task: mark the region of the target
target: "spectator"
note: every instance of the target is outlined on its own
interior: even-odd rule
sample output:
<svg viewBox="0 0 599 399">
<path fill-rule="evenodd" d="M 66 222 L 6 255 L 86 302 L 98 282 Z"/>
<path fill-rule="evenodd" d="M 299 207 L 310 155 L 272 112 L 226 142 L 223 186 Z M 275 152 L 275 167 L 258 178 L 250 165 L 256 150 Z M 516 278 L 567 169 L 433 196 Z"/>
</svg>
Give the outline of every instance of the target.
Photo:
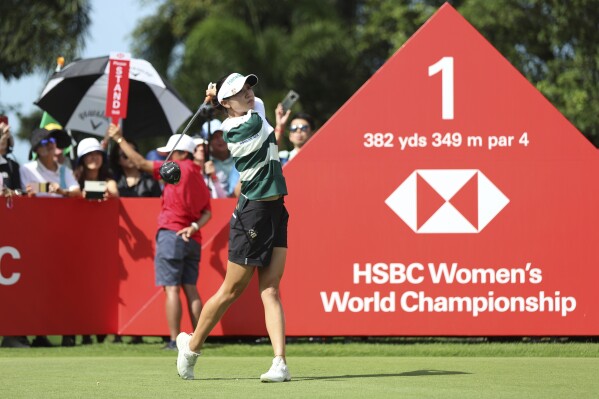
<svg viewBox="0 0 599 399">
<path fill-rule="evenodd" d="M 30 159 L 33 159 L 33 154 L 37 154 L 37 160 L 26 163 L 20 169 L 21 184 L 24 191 L 29 195 L 57 197 L 81 197 L 82 195 L 79 185 L 75 179 L 72 170 L 63 165 L 59 165 L 55 158 L 55 152 L 56 148 L 64 148 L 70 144 L 70 137 L 62 130 L 54 130 L 50 131 L 43 128 L 39 128 L 34 130 L 30 139 L 31 143 Z"/>
<path fill-rule="evenodd" d="M 208 141 L 200 137 L 195 137 L 193 140 L 195 145 L 194 156 L 194 162 L 199 166 L 202 171 L 205 183 L 210 191 L 211 198 L 225 198 L 229 196 L 216 177 L 214 163 L 208 159 Z"/>
<path fill-rule="evenodd" d="M 176 350 L 176 338 L 179 333 L 182 314 L 182 306 L 179 294 L 182 287 L 186 298 L 192 325 L 196 327 L 202 308 L 202 303 L 197 290 L 197 283 L 201 253 L 201 238 L 200 229 L 211 219 L 210 194 L 202 177 L 200 168 L 192 161 L 195 148 L 193 141 L 189 136 L 172 135 L 166 146 L 157 149 L 158 153 L 167 154 L 172 151 L 172 159 L 180 168 L 181 174 L 180 181 L 174 185 L 166 183 L 162 198 L 162 206 L 158 221 L 158 232 L 156 236 L 155 279 L 157 286 L 162 286 L 165 293 L 166 309 L 166 316 L 171 339 L 163 349 Z M 124 139 L 119 126 L 111 124 L 108 129 L 109 136 L 117 143 L 118 147 L 137 168 L 147 173 L 151 173 L 156 180 L 160 179 L 159 170 L 163 162 L 146 160 Z"/>
<path fill-rule="evenodd" d="M 285 165 L 289 161 L 294 158 L 305 144 L 312 136 L 315 130 L 315 125 L 312 117 L 305 113 L 300 113 L 295 114 L 291 119 L 289 134 L 289 140 L 294 148 L 290 151 L 284 150 L 279 152 L 279 157 L 282 165 Z M 276 107 L 277 122 L 277 126 L 274 132 L 278 132 L 277 138 L 277 142 L 280 142 L 280 138 L 285 129 L 284 128 L 289 114 L 289 110 L 284 115 L 281 103 Z"/>
<path fill-rule="evenodd" d="M 5 188 L 13 192 L 21 189 L 20 168 L 19 164 L 12 159 L 6 156 L 11 153 L 14 145 L 14 141 L 10 132 L 10 126 L 4 122 L 0 122 L 0 196 L 3 192 Z"/>
<path fill-rule="evenodd" d="M 55 153 L 55 159 L 60 165 L 64 165 L 69 168 L 73 170 L 73 164 L 71 158 L 65 156 L 69 153 L 72 153 L 73 149 L 74 149 L 72 145 L 67 146 L 69 147 L 63 148 L 56 148 Z M 45 126 L 40 126 L 50 131 L 57 130 L 62 130 L 62 126 L 53 122 L 51 122 L 44 125 Z M 70 134 L 68 138 L 71 138 Z"/>
<path fill-rule="evenodd" d="M 117 185 L 118 192 L 120 197 L 160 197 L 162 191 L 159 183 L 148 174 L 135 167 L 135 165 L 120 148 L 114 148 L 110 154 L 110 166 Z M 130 147 L 131 145 L 135 151 L 139 150 L 137 144 L 129 140 Z"/>
<path fill-rule="evenodd" d="M 97 181 L 106 182 L 106 189 L 104 193 L 104 198 L 115 197 L 119 196 L 116 182 L 112 177 L 109 171 L 109 163 L 108 165 L 106 154 L 98 140 L 94 138 L 86 138 L 81 140 L 77 147 L 77 154 L 78 158 L 77 165 L 75 172 L 81 190 L 85 189 L 85 181 Z M 82 195 L 85 197 L 87 194 L 84 190 Z"/>
<path fill-rule="evenodd" d="M 239 197 L 235 190 L 239 180 L 239 173 L 235 167 L 234 160 L 223 138 L 223 132 L 221 127 L 221 123 L 217 118 L 203 124 L 202 129 L 202 133 L 204 137 L 208 137 L 210 158 L 214 165 L 216 177 L 225 191 L 228 197 Z"/>
</svg>

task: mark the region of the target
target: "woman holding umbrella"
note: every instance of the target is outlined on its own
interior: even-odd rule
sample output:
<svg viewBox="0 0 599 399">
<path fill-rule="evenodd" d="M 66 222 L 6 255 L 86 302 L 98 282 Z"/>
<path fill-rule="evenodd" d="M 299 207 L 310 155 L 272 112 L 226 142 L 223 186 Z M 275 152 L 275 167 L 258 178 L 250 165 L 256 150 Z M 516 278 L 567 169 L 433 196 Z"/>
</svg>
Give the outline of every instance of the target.
<svg viewBox="0 0 599 399">
<path fill-rule="evenodd" d="M 176 350 L 176 338 L 179 333 L 182 314 L 182 306 L 179 295 L 181 287 L 185 294 L 192 325 L 196 325 L 202 309 L 202 303 L 196 287 L 199 271 L 199 265 L 201 254 L 201 236 L 200 229 L 211 219 L 210 194 L 203 180 L 200 168 L 193 162 L 194 142 L 188 135 L 180 138 L 178 134 L 170 137 L 166 146 L 156 149 L 160 153 L 168 153 L 173 150 L 172 159 L 180 167 L 181 177 L 178 184 L 166 184 L 163 191 L 160 213 L 158 219 L 158 232 L 156 236 L 155 280 L 156 286 L 162 286 L 166 297 L 166 314 L 171 340 L 164 349 Z M 152 175 L 156 181 L 160 179 L 159 171 L 162 161 L 148 161 L 124 139 L 119 125 L 111 124 L 108 129 L 108 136 L 114 140 L 122 153 L 141 171 Z"/>
</svg>

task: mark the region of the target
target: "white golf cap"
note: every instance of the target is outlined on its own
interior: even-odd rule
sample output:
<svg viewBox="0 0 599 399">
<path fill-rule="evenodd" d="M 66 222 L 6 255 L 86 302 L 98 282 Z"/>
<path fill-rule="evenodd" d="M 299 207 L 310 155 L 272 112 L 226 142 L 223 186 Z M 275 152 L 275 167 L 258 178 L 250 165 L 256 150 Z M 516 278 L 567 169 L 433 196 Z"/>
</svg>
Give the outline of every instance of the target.
<svg viewBox="0 0 599 399">
<path fill-rule="evenodd" d="M 77 156 L 80 158 L 89 153 L 97 151 L 104 152 L 104 150 L 98 140 L 94 138 L 85 138 L 78 143 L 77 150 Z"/>
<path fill-rule="evenodd" d="M 175 134 L 170 137 L 166 145 L 167 146 L 157 148 L 156 151 L 163 154 L 169 154 L 173 149 L 176 150 L 185 151 L 193 154 L 196 146 L 192 138 L 187 135 L 183 135 L 178 143 L 176 142 L 179 140 L 180 134 Z"/>
<path fill-rule="evenodd" d="M 232 96 L 236 94 L 242 90 L 243 86 L 247 83 L 252 87 L 258 83 L 258 79 L 256 75 L 252 74 L 245 76 L 238 73 L 232 73 L 225 79 L 219 91 L 217 96 L 218 102 L 222 104 L 222 100 Z"/>
<path fill-rule="evenodd" d="M 210 136 L 214 134 L 214 133 L 218 131 L 222 131 L 222 122 L 217 119 L 213 119 L 209 122 L 205 122 L 202 126 L 201 136 L 206 139 L 209 140 L 210 138 L 208 133 L 210 133 Z"/>
</svg>

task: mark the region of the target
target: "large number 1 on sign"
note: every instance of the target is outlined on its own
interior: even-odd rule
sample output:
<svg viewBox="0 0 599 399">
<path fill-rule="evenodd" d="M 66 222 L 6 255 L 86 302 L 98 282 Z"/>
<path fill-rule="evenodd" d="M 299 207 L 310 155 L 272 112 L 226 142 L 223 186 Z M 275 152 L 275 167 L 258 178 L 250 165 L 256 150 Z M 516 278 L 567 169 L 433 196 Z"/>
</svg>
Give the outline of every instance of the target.
<svg viewBox="0 0 599 399">
<path fill-rule="evenodd" d="M 442 84 L 442 119 L 446 120 L 450 120 L 454 119 L 454 78 L 453 57 L 442 57 L 439 61 L 428 68 L 428 75 L 432 76 L 436 74 L 440 71 L 442 72 L 441 76 Z"/>
</svg>

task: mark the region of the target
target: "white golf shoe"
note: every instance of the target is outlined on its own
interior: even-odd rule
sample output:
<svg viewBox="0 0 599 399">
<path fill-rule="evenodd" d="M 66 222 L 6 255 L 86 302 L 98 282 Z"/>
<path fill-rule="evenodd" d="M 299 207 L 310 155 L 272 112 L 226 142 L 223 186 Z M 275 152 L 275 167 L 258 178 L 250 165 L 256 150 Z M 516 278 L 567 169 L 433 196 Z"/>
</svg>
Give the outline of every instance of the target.
<svg viewBox="0 0 599 399">
<path fill-rule="evenodd" d="M 273 359 L 272 365 L 268 372 L 262 374 L 260 378 L 261 382 L 283 382 L 291 380 L 291 376 L 289 372 L 288 368 L 285 362 L 281 356 L 278 356 Z"/>
<path fill-rule="evenodd" d="M 189 348 L 189 342 L 191 338 L 191 334 L 181 333 L 176 337 L 176 342 L 178 351 L 177 362 L 177 368 L 179 376 L 183 379 L 190 380 L 194 380 L 194 367 L 196 363 L 197 359 L 201 353 L 196 353 L 192 352 Z"/>
</svg>

